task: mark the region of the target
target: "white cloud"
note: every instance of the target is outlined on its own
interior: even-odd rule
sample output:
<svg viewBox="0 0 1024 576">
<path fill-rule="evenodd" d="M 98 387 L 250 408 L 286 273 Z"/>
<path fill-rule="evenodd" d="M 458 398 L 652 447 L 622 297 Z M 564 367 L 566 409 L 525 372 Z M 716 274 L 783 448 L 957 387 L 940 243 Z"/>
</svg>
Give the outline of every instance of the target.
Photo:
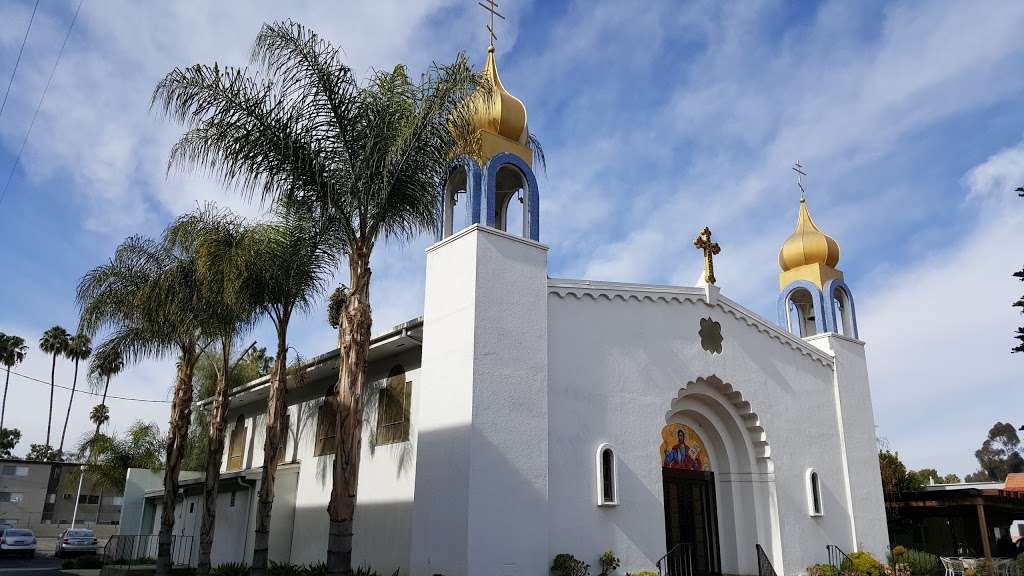
<svg viewBox="0 0 1024 576">
<path fill-rule="evenodd" d="M 1024 261 L 1012 263 L 1007 256 L 1024 254 L 1024 202 L 1011 193 L 1010 183 L 1024 182 L 1024 144 L 999 152 L 969 172 L 965 180 L 968 190 L 963 215 L 972 221 L 968 231 L 950 248 L 921 254 L 921 260 L 876 276 L 857 296 L 861 334 L 866 338 L 878 430 L 911 468 L 932 467 L 962 475 L 978 469 L 972 455 L 996 420 L 1024 424 L 1019 408 L 1024 405 L 1024 390 L 1019 385 L 1019 376 L 1024 357 L 1010 354 L 1013 332 L 1024 320 L 1010 304 L 1024 292 L 1024 285 L 1010 276 Z"/>
</svg>

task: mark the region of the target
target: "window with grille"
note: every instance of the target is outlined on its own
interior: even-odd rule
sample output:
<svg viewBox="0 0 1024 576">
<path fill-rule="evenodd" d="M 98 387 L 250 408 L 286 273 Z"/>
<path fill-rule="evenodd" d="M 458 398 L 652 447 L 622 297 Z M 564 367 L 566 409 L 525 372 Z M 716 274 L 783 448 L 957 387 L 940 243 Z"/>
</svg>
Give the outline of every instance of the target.
<svg viewBox="0 0 1024 576">
<path fill-rule="evenodd" d="M 320 406 L 318 411 L 316 437 L 315 452 L 316 457 L 335 453 L 335 440 L 337 412 L 336 396 L 331 391 Z"/>
<path fill-rule="evenodd" d="M 390 370 L 387 380 L 378 392 L 376 439 L 376 444 L 380 445 L 404 442 L 409 441 L 412 382 L 407 381 L 404 367 L 397 365 Z"/>
<path fill-rule="evenodd" d="M 231 432 L 229 446 L 228 464 L 227 471 L 237 471 L 242 469 L 243 458 L 245 449 L 246 431 L 244 416 L 239 415 Z"/>
<path fill-rule="evenodd" d="M 24 477 L 29 475 L 29 469 L 27 466 L 9 465 L 4 465 L 0 471 L 3 476 L 15 476 Z"/>
</svg>

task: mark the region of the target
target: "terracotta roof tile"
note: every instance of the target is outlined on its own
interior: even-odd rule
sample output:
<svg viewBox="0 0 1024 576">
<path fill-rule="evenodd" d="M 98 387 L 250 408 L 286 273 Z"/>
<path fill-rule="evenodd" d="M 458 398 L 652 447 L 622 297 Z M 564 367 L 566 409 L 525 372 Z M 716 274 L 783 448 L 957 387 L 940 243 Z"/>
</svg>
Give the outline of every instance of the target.
<svg viewBox="0 0 1024 576">
<path fill-rule="evenodd" d="M 1015 474 L 1010 474 L 1006 477 L 1004 490 L 1011 492 L 1024 492 L 1024 473 L 1013 473 Z"/>
</svg>

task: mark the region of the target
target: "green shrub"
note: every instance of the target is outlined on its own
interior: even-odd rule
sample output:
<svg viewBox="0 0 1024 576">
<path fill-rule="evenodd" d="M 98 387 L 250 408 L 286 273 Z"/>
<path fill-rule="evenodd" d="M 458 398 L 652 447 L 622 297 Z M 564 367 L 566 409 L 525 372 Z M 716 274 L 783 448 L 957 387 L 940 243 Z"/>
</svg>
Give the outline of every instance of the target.
<svg viewBox="0 0 1024 576">
<path fill-rule="evenodd" d="M 839 576 L 839 571 L 828 564 L 816 564 L 808 567 L 807 572 L 808 576 Z"/>
<path fill-rule="evenodd" d="M 608 576 L 620 567 L 621 563 L 619 558 L 614 554 L 612 550 L 608 550 L 600 556 L 599 560 L 601 568 L 600 576 Z"/>
<path fill-rule="evenodd" d="M 558 576 L 589 576 L 590 565 L 576 558 L 570 554 L 563 553 L 557 555 L 554 559 L 551 571 Z"/>
<path fill-rule="evenodd" d="M 306 565 L 302 567 L 302 576 L 327 576 L 327 565 L 323 562 L 317 562 Z"/>
<path fill-rule="evenodd" d="M 284 562 L 280 563 L 270 560 L 268 567 L 268 576 L 304 576 L 303 568 L 299 565 Z"/>
<path fill-rule="evenodd" d="M 76 562 L 74 558 L 68 558 L 63 560 L 61 564 L 61 568 L 67 570 L 76 568 Z"/>
<path fill-rule="evenodd" d="M 103 567 L 103 562 L 96 554 L 91 554 L 80 557 L 75 564 L 78 569 L 99 569 Z"/>
<path fill-rule="evenodd" d="M 1018 569 L 1019 572 L 1024 573 L 1024 553 L 1021 554 L 1016 557 L 1016 562 Z"/>
<path fill-rule="evenodd" d="M 922 551 L 911 549 L 907 549 L 901 546 L 896 546 L 889 555 L 889 563 L 893 564 L 906 565 L 913 576 L 930 576 L 940 574 L 944 572 L 938 556 Z M 902 553 L 898 552 L 902 549 Z"/>
<path fill-rule="evenodd" d="M 248 576 L 250 569 L 249 565 L 244 563 L 232 562 L 220 564 L 210 570 L 210 576 Z"/>
<path fill-rule="evenodd" d="M 869 553 L 862 551 L 849 554 L 848 556 L 853 565 L 853 571 L 860 576 L 883 576 L 884 572 L 882 564 Z"/>
</svg>

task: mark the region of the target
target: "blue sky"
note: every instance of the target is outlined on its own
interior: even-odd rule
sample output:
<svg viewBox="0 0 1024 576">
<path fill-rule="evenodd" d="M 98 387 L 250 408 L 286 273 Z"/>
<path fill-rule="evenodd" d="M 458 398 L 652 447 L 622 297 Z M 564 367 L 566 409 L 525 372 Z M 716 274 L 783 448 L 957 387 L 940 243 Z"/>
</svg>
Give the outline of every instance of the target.
<svg viewBox="0 0 1024 576">
<path fill-rule="evenodd" d="M 1024 288 L 1009 276 L 1024 263 L 1021 235 L 1024 203 L 1010 192 L 1024 181 L 1024 38 L 1015 25 L 1024 20 L 1024 4 L 971 2 L 512 2 L 501 5 L 509 20 L 499 23 L 498 60 L 504 85 L 527 104 L 530 128 L 544 143 L 549 165 L 541 177 L 541 239 L 551 246 L 552 276 L 691 285 L 700 272 L 700 255 L 689 245 L 696 231 L 709 224 L 724 250 L 715 267 L 723 292 L 770 319 L 776 318 L 777 250 L 794 225 L 798 195 L 789 166 L 800 159 L 807 171 L 808 202 L 816 222 L 842 244 L 842 267 L 856 298 L 862 338 L 867 342 L 878 431 L 909 465 L 965 474 L 977 468 L 972 455 L 995 420 L 1024 424 L 1023 358 L 1008 354 L 1019 315 L 1008 306 Z M 402 62 L 416 70 L 464 51 L 480 65 L 485 54 L 484 15 L 475 2 L 442 0 L 414 2 L 182 2 L 155 4 L 106 0 L 86 2 L 0 213 L 0 330 L 23 335 L 33 346 L 47 326 L 75 324 L 74 288 L 82 273 L 106 259 L 120 240 L 133 233 L 156 235 L 173 216 L 210 199 L 257 218 L 261 211 L 201 175 L 165 174 L 166 153 L 180 130 L 147 110 L 155 83 L 174 66 L 199 63 L 243 64 L 260 23 L 291 16 L 343 46 L 347 60 L 360 75 Z M 41 3 L 0 127 L 0 177 L 7 174 L 75 6 L 72 1 Z M 388 245 L 375 256 L 375 325 L 380 329 L 421 313 L 423 250 L 428 238 L 403 246 Z M 7 421 L 27 434 L 21 449 L 45 435 L 46 386 L 13 376 Z M 115 380 L 112 393 L 166 400 L 173 373 L 169 361 L 146 361 Z M 33 3 L 28 0 L 0 4 L 0 79 L 7 80 Z M 335 337 L 318 312 L 295 323 L 293 344 L 309 356 L 330 348 Z M 138 417 L 166 424 L 166 405 L 113 401 L 113 426 L 122 428 Z M 50 362 L 35 348 L 19 371 L 47 380 Z M 77 397 L 69 435 L 81 435 L 93 398 Z M 264 326 L 252 336 L 270 345 L 273 334 Z M 70 366 L 58 365 L 58 379 L 70 383 Z M 66 407 L 67 393 L 57 392 L 57 413 Z"/>
</svg>

